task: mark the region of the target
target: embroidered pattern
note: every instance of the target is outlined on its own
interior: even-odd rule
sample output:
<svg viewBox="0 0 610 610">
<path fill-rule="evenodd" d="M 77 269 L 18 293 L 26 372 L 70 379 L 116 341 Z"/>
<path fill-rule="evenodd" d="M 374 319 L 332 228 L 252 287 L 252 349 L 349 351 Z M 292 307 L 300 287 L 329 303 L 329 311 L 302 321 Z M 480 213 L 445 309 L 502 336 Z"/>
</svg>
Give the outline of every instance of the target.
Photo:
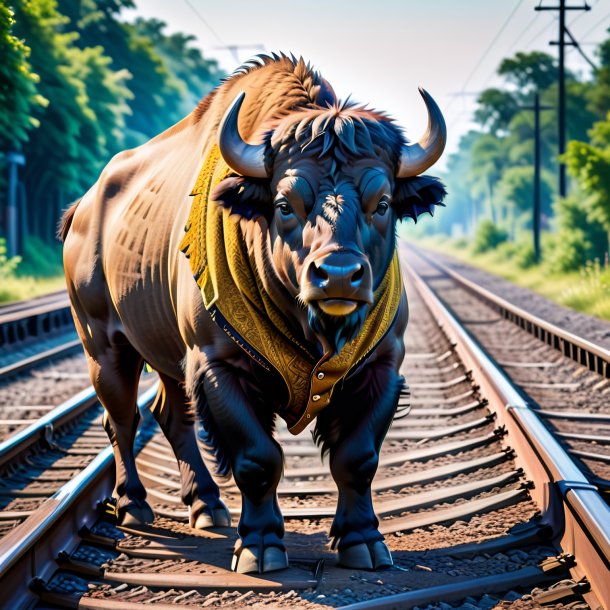
<svg viewBox="0 0 610 610">
<path fill-rule="evenodd" d="M 180 248 L 188 257 L 193 274 L 201 290 L 204 305 L 220 328 L 253 359 L 267 370 L 271 366 L 280 374 L 286 385 L 288 400 L 279 413 L 286 421 L 292 433 L 299 434 L 330 401 L 334 388 L 350 371 L 367 357 L 391 327 L 398 308 L 402 292 L 402 281 L 397 252 L 374 296 L 374 304 L 357 338 L 345 345 L 339 353 L 331 357 L 325 356 L 319 361 L 295 338 L 282 313 L 265 289 L 253 256 L 249 255 L 240 222 L 247 222 L 223 207 L 209 202 L 209 196 L 213 189 L 232 172 L 224 162 L 217 145 L 213 145 L 205 160 L 192 193 L 194 198 Z M 270 248 L 265 230 L 261 230 L 259 239 L 255 245 L 259 249 Z M 319 383 L 313 379 L 314 370 L 318 375 L 321 370 L 327 382 Z M 326 394 L 322 401 L 316 392 L 324 385 Z"/>
</svg>

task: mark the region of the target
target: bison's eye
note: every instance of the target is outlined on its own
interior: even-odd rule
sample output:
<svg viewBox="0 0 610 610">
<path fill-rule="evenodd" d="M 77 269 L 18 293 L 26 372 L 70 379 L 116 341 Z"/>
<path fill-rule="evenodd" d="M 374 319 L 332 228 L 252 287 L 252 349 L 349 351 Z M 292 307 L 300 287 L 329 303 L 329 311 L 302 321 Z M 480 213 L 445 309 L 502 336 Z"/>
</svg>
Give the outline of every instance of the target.
<svg viewBox="0 0 610 610">
<path fill-rule="evenodd" d="M 385 215 L 389 207 L 389 204 L 387 200 L 383 199 L 381 200 L 380 200 L 374 213 L 379 215 L 381 216 Z"/>
<path fill-rule="evenodd" d="M 293 209 L 291 205 L 289 204 L 287 200 L 284 199 L 278 200 L 275 205 L 276 209 L 278 209 L 283 216 L 288 216 L 292 214 L 293 213 Z"/>
</svg>

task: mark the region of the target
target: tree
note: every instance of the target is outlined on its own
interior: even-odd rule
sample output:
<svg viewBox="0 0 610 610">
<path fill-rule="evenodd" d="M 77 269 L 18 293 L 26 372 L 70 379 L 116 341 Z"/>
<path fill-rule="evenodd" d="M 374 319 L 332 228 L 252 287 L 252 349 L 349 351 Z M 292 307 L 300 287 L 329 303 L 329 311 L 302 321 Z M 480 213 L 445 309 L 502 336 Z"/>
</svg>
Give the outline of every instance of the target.
<svg viewBox="0 0 610 610">
<path fill-rule="evenodd" d="M 605 121 L 598 121 L 590 131 L 590 142 L 573 141 L 568 143 L 567 151 L 563 157 L 567 166 L 569 173 L 576 178 L 582 190 L 588 197 L 587 203 L 590 207 L 592 218 L 598 221 L 605 229 L 608 235 L 608 246 L 610 250 L 610 111 Z"/>
<path fill-rule="evenodd" d="M 79 35 L 69 29 L 69 19 L 59 13 L 55 0 L 16 0 L 14 7 L 16 20 L 15 31 L 19 38 L 37 41 L 32 47 L 30 59 L 33 69 L 40 77 L 39 92 L 49 102 L 46 107 L 33 107 L 32 118 L 40 124 L 40 128 L 32 130 L 24 147 L 27 163 L 22 174 L 28 197 L 28 217 L 32 221 L 28 231 L 50 240 L 61 209 L 68 201 L 81 195 L 93 182 L 110 153 L 108 143 L 116 129 L 116 118 L 126 112 L 125 99 L 128 93 L 124 86 L 125 74 L 112 73 L 108 68 L 109 62 L 101 48 L 82 49 L 76 45 Z"/>
<path fill-rule="evenodd" d="M 128 71 L 130 78 L 127 85 L 132 93 L 128 101 L 129 113 L 125 118 L 124 147 L 136 146 L 155 136 L 192 111 L 198 101 L 212 89 L 224 75 L 219 69 L 215 61 L 206 60 L 199 50 L 191 45 L 195 37 L 179 33 L 165 35 L 165 22 L 155 19 L 137 19 L 135 23 L 125 23 L 120 20 L 120 10 L 134 6 L 133 0 L 59 0 L 60 9 L 78 26 L 81 35 L 76 44 L 82 48 L 102 45 L 105 54 L 113 60 L 109 67 L 117 72 Z"/>
<path fill-rule="evenodd" d="M 151 40 L 153 47 L 162 59 L 169 72 L 177 78 L 183 85 L 181 114 L 185 115 L 191 112 L 197 104 L 220 80 L 225 75 L 220 70 L 216 61 L 205 59 L 199 50 L 191 45 L 196 40 L 194 36 L 181 33 L 165 34 L 166 23 L 156 19 L 139 19 L 135 22 L 136 31 L 141 35 Z"/>
<path fill-rule="evenodd" d="M 62 208 L 89 188 L 111 156 L 123 149 L 138 145 L 163 131 L 190 112 L 223 76 L 215 62 L 206 59 L 193 45 L 193 37 L 178 33 L 166 36 L 164 23 L 156 20 L 127 23 L 120 20 L 120 10 L 134 6 L 133 0 L 12 0 L 12 10 L 0 3 L 0 162 L 2 152 L 21 145 L 27 164 L 19 173 L 27 197 L 20 215 L 22 233 L 37 236 L 47 242 L 52 241 Z M 5 193 L 0 172 L 0 200 Z"/>
<path fill-rule="evenodd" d="M 486 217 L 494 222 L 500 220 L 500 211 L 495 199 L 495 186 L 501 176 L 506 160 L 506 154 L 503 144 L 503 140 L 490 134 L 481 134 L 473 144 L 470 157 L 470 169 L 467 176 L 473 196 L 483 199 L 487 202 Z"/>
<path fill-rule="evenodd" d="M 5 150 L 16 147 L 27 139 L 29 130 L 39 125 L 32 115 L 33 108 L 44 105 L 47 101 L 38 94 L 37 84 L 39 80 L 38 76 L 34 74 L 28 61 L 30 49 L 25 43 L 13 34 L 15 21 L 13 17 L 14 13 L 5 4 L 0 4 L 0 56 L 2 60 L 0 64 L 0 117 L 0 150 Z"/>
<path fill-rule="evenodd" d="M 507 217 L 510 227 L 512 237 L 516 237 L 518 224 L 528 228 L 532 226 L 534 179 L 534 168 L 530 165 L 508 167 L 504 172 L 498 183 L 496 192 L 498 200 L 502 201 L 506 210 Z M 541 176 L 541 211 L 547 216 L 551 213 L 552 187 L 553 181 L 548 172 L 543 172 Z"/>
<path fill-rule="evenodd" d="M 475 113 L 474 118 L 483 128 L 496 135 L 507 130 L 510 123 L 513 118 L 519 111 L 519 105 L 513 93 L 495 88 L 490 88 L 483 91 L 477 99 L 478 107 Z"/>
<path fill-rule="evenodd" d="M 553 57 L 543 52 L 534 51 L 529 53 L 518 52 L 513 58 L 507 58 L 502 61 L 498 69 L 498 75 L 503 76 L 516 87 L 516 95 L 521 98 L 530 96 L 532 92 L 544 90 L 554 84 L 557 78 L 557 65 Z"/>
<path fill-rule="evenodd" d="M 591 90 L 589 96 L 590 103 L 588 108 L 596 114 L 598 118 L 603 120 L 610 107 L 610 37 L 606 41 L 601 44 L 597 51 L 599 59 L 599 67 L 595 72 L 595 86 Z"/>
</svg>

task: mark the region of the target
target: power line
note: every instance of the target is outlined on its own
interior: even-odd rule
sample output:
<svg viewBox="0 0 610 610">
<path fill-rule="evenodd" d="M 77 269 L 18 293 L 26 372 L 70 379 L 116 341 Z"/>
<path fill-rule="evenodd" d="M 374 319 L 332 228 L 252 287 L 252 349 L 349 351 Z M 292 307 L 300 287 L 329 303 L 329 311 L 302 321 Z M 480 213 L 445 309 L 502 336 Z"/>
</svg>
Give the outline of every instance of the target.
<svg viewBox="0 0 610 610">
<path fill-rule="evenodd" d="M 571 43 L 580 54 L 595 71 L 598 67 L 584 52 L 567 27 L 566 26 L 565 32 L 570 37 Z"/>
<path fill-rule="evenodd" d="M 476 64 L 469 74 L 461 88 L 461 92 L 465 91 L 472 78 L 482 64 L 490 50 L 494 47 L 506 28 L 521 5 L 524 0 L 519 0 L 499 30 L 480 57 Z M 450 108 L 453 102 L 457 98 L 453 98 L 447 106 L 446 111 Z"/>
<path fill-rule="evenodd" d="M 526 49 L 534 42 L 548 29 L 552 26 L 553 26 L 554 22 L 549 22 L 551 23 L 548 23 L 541 29 L 525 44 L 524 49 Z M 555 16 L 553 16 L 555 22 L 559 19 Z"/>
<path fill-rule="evenodd" d="M 535 17 L 530 21 L 530 23 L 525 29 L 521 31 L 519 35 L 510 46 L 507 50 L 506 53 L 510 53 L 527 33 L 537 21 Z"/>
<path fill-rule="evenodd" d="M 595 23 L 595 25 L 593 26 L 583 34 L 580 35 L 580 38 L 583 39 L 592 32 L 598 27 L 605 21 L 609 19 L 610 19 L 610 13 L 607 13 L 602 19 Z"/>
<path fill-rule="evenodd" d="M 579 20 L 583 17 L 590 13 L 586 12 L 588 11 L 585 11 L 576 16 L 569 25 L 571 27 Z M 591 4 L 592 8 L 596 6 L 599 2 L 599 0 L 595 0 L 594 4 Z"/>
<path fill-rule="evenodd" d="M 216 39 L 217 41 L 223 45 L 226 43 L 223 40 L 209 23 L 201 14 L 193 4 L 188 0 L 183 0 L 190 8 L 196 16 L 197 16 Z"/>
<path fill-rule="evenodd" d="M 510 46 L 505 53 L 508 54 L 515 48 L 518 43 L 537 21 L 535 17 L 534 17 L 527 28 L 525 28 L 517 38 Z M 543 29 L 538 31 L 535 35 L 523 48 L 526 49 L 534 40 L 538 39 L 541 34 L 553 24 L 546 24 Z M 486 78 L 481 87 L 481 90 L 485 90 L 485 89 L 491 80 L 496 74 L 498 68 L 494 68 L 487 78 Z"/>
</svg>

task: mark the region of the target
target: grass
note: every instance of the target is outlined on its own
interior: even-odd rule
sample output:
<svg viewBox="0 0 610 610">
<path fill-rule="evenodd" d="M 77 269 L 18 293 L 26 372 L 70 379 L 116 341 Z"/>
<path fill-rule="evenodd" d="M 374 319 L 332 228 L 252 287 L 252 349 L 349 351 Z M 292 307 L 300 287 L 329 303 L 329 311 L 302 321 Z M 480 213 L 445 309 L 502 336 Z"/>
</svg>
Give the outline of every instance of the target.
<svg viewBox="0 0 610 610">
<path fill-rule="evenodd" d="M 551 270 L 543 263 L 525 268 L 520 267 L 516 260 L 508 254 L 505 247 L 475 255 L 469 245 L 462 240 L 453 240 L 443 236 L 419 238 L 417 244 L 429 249 L 449 255 L 458 260 L 501 277 L 523 287 L 530 289 L 554 302 L 571 308 L 577 311 L 610 321 L 610 267 L 597 262 L 589 263 L 579 271 L 558 273 Z"/>
<path fill-rule="evenodd" d="M 0 303 L 29 299 L 44 294 L 57 291 L 65 288 L 65 278 L 62 276 L 43 278 L 37 278 L 30 276 L 11 276 L 13 277 L 3 278 L 0 285 Z"/>
<path fill-rule="evenodd" d="M 7 258 L 6 243 L 4 239 L 0 237 L 0 303 L 29 299 L 44 294 L 60 290 L 65 288 L 65 281 L 61 259 L 61 246 L 57 244 L 47 244 L 36 238 L 31 237 L 25 243 L 23 257 Z"/>
</svg>

